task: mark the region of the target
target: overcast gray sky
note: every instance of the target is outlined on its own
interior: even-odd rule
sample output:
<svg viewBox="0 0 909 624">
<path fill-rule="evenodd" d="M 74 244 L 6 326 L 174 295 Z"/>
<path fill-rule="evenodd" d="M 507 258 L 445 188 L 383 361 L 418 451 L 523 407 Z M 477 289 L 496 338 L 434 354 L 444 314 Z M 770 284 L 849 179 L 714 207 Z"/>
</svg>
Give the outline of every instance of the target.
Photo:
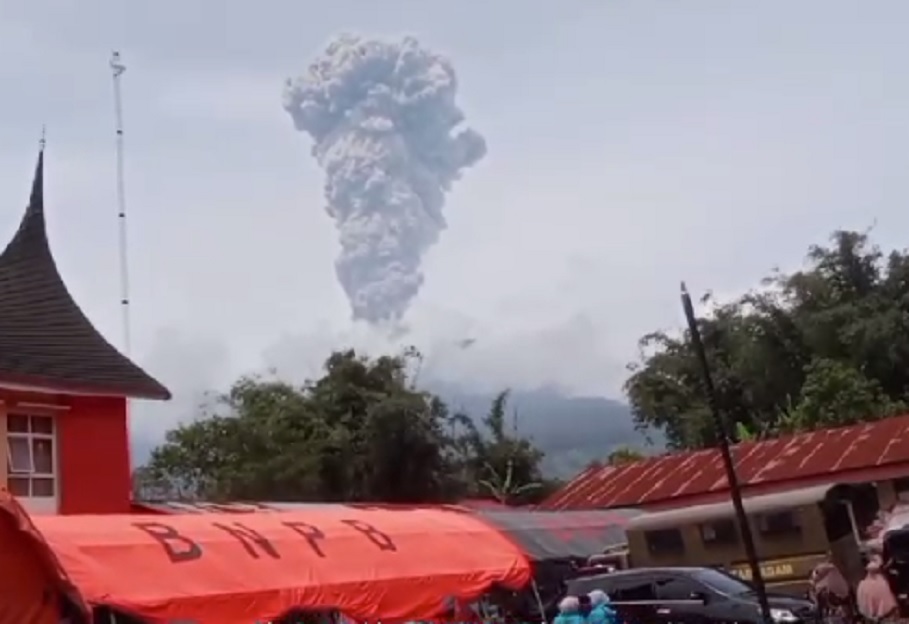
<svg viewBox="0 0 909 624">
<path fill-rule="evenodd" d="M 388 343 L 349 323 L 348 304 L 334 276 L 337 235 L 323 208 L 321 173 L 280 102 L 283 80 L 302 72 L 331 36 L 343 30 L 388 37 L 414 33 L 423 44 L 453 58 L 469 123 L 488 139 L 489 155 L 457 184 L 445 207 L 450 227 L 426 260 L 426 283 L 411 314 L 412 338 L 430 355 L 432 375 L 487 387 L 557 383 L 571 391 L 616 396 L 640 334 L 679 324 L 678 281 L 684 277 L 693 289 L 735 294 L 753 285 L 774 266 L 797 267 L 808 245 L 823 240 L 834 228 L 875 228 L 881 245 L 903 247 L 909 239 L 909 88 L 905 70 L 909 51 L 909 3 L 902 1 L 624 2 L 509 0 L 440 3 L 412 0 L 310 2 L 215 0 L 136 2 L 97 0 L 1 0 L 0 10 L 0 74 L 6 95 L 0 103 L 0 236 L 11 237 L 25 203 L 41 125 L 48 124 L 47 189 L 51 243 L 63 274 L 77 300 L 106 335 L 120 343 L 112 90 L 107 58 L 118 48 L 128 68 L 124 77 L 134 357 L 177 391 L 179 401 L 140 426 L 161 429 L 203 388 L 226 384 L 239 373 L 275 366 L 294 378 L 313 373 L 330 348 L 352 343 L 383 349 Z M 471 349 L 457 352 L 452 343 L 467 336 L 479 338 Z"/>
</svg>

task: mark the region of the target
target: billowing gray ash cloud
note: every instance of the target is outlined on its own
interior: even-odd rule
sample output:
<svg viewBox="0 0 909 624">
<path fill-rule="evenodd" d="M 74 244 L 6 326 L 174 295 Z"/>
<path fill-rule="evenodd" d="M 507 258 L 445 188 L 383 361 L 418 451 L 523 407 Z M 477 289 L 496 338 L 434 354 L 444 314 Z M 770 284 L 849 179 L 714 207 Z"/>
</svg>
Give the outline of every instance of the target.
<svg viewBox="0 0 909 624">
<path fill-rule="evenodd" d="M 284 94 L 284 105 L 298 130 L 308 133 L 314 141 L 313 154 L 326 174 L 325 192 L 328 213 L 336 222 L 342 249 L 335 263 L 337 276 L 350 301 L 354 318 L 377 324 L 394 324 L 401 320 L 424 281 L 420 263 L 425 252 L 437 241 L 446 224 L 443 214 L 446 193 L 465 168 L 478 162 L 486 153 L 485 139 L 473 130 L 460 128 L 465 116 L 456 103 L 458 80 L 449 60 L 426 49 L 409 36 L 398 42 L 366 39 L 352 35 L 342 35 L 334 39 L 301 77 L 288 81 Z"/>
</svg>

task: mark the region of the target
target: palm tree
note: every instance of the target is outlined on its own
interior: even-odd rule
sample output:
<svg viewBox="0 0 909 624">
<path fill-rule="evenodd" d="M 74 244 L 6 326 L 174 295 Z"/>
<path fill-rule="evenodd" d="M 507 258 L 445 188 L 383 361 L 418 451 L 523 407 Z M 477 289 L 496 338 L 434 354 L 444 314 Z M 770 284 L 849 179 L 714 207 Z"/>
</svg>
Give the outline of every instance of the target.
<svg viewBox="0 0 909 624">
<path fill-rule="evenodd" d="M 504 476 L 499 473 L 489 462 L 485 462 L 486 469 L 493 478 L 486 480 L 480 479 L 478 484 L 487 489 L 492 496 L 501 504 L 508 505 L 513 501 L 528 493 L 543 487 L 543 483 L 539 482 L 532 482 L 521 484 L 514 483 L 513 479 L 514 465 L 513 459 L 509 459 L 506 464 L 506 470 Z"/>
</svg>

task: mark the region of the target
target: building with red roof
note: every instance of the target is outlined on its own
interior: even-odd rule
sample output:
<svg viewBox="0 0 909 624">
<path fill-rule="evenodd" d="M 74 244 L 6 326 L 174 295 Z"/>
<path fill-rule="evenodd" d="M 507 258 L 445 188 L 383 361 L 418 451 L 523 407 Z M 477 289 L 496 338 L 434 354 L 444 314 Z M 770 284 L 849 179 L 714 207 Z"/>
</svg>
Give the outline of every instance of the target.
<svg viewBox="0 0 909 624">
<path fill-rule="evenodd" d="M 846 427 L 790 435 L 768 440 L 736 444 L 732 451 L 744 496 L 752 496 L 829 483 L 875 483 L 878 489 L 878 498 L 882 508 L 889 508 L 902 497 L 909 497 L 909 415 Z M 711 503 L 727 500 L 729 492 L 719 449 L 708 449 L 653 457 L 620 466 L 591 466 L 538 506 L 544 510 L 575 510 L 632 507 L 653 510 Z"/>
<path fill-rule="evenodd" d="M 5 486 L 31 514 L 81 513 L 128 513 L 130 509 L 130 466 L 127 421 L 127 398 L 170 399 L 169 391 L 110 344 L 89 321 L 69 293 L 59 273 L 49 246 L 45 221 L 43 183 L 44 161 L 43 150 L 38 159 L 29 204 L 14 236 L 0 256 L 0 446 L 0 488 Z"/>
</svg>

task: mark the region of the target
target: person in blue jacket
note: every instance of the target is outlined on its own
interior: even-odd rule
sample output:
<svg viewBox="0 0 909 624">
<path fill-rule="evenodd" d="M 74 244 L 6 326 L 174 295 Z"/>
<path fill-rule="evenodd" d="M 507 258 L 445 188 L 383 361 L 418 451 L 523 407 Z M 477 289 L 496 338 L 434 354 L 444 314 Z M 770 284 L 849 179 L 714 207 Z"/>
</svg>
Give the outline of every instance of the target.
<svg viewBox="0 0 909 624">
<path fill-rule="evenodd" d="M 567 596 L 560 601 L 559 606 L 559 614 L 553 619 L 553 624 L 586 624 L 586 620 L 580 612 L 580 603 L 578 598 L 574 596 Z"/>
<path fill-rule="evenodd" d="M 618 620 L 616 612 L 609 603 L 609 597 L 603 590 L 594 590 L 589 593 L 591 606 L 591 610 L 587 618 L 587 624 L 617 624 Z"/>
</svg>

